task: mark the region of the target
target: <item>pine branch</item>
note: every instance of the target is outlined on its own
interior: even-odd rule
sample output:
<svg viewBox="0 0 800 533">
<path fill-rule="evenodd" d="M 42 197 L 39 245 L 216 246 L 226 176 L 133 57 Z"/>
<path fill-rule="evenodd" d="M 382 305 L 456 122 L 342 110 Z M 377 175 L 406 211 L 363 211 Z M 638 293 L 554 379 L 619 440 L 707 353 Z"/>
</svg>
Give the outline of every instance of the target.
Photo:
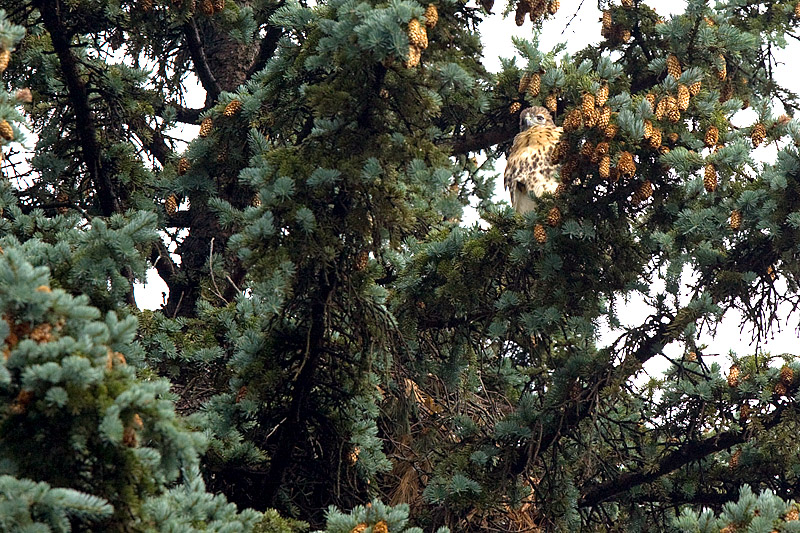
<svg viewBox="0 0 800 533">
<path fill-rule="evenodd" d="M 81 143 L 81 152 L 92 182 L 96 185 L 102 214 L 107 217 L 121 210 L 118 200 L 118 195 L 108 173 L 103 169 L 101 158 L 101 149 L 97 141 L 98 134 L 93 120 L 94 116 L 89 101 L 89 92 L 78 71 L 78 61 L 71 49 L 71 35 L 67 30 L 60 17 L 61 7 L 59 0 L 53 4 L 44 0 L 37 0 L 33 3 L 39 11 L 46 30 L 49 32 L 52 44 L 59 61 L 67 88 L 70 101 L 74 109 L 76 129 Z"/>
<path fill-rule="evenodd" d="M 490 147 L 512 140 L 518 131 L 516 125 L 510 122 L 497 125 L 479 133 L 473 134 L 467 134 L 456 138 L 452 143 L 452 152 L 454 155 L 459 154 L 466 154 L 492 148 Z"/>
<path fill-rule="evenodd" d="M 645 471 L 623 473 L 617 478 L 590 487 L 584 494 L 579 503 L 581 507 L 593 506 L 611 500 L 616 496 L 641 485 L 652 482 L 660 477 L 673 472 L 692 462 L 698 461 L 709 455 L 748 441 L 748 432 L 737 430 L 732 430 L 712 436 L 699 442 L 690 442 L 664 457 L 654 468 L 646 467 Z M 762 430 L 768 430 L 780 423 L 782 415 L 786 409 L 787 405 L 779 405 L 770 415 L 769 419 L 762 422 Z"/>
</svg>

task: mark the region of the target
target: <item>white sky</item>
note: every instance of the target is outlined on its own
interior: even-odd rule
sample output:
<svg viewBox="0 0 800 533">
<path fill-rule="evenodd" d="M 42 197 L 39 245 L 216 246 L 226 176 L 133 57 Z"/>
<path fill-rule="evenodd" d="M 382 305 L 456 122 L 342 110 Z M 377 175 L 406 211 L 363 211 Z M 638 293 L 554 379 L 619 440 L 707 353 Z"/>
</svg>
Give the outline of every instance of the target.
<svg viewBox="0 0 800 533">
<path fill-rule="evenodd" d="M 592 43 L 599 42 L 599 21 L 601 14 L 594 1 L 583 0 L 579 2 L 563 2 L 560 11 L 545 23 L 540 38 L 540 49 L 547 49 L 563 42 L 567 44 L 567 51 L 573 53 Z M 521 28 L 515 25 L 513 15 L 504 19 L 499 13 L 504 3 L 498 0 L 495 5 L 495 14 L 487 18 L 480 26 L 484 47 L 484 64 L 494 73 L 500 69 L 500 56 L 508 58 L 516 55 L 511 40 L 512 36 L 531 37 L 532 27 L 528 20 Z M 731 349 L 742 355 L 753 351 L 749 332 L 739 333 L 739 317 L 731 313 L 719 328 L 715 337 L 703 336 L 700 340 L 708 345 L 705 354 L 725 354 Z M 153 269 L 149 269 L 147 285 L 138 285 L 135 289 L 136 300 L 141 308 L 158 309 L 162 303 L 162 292 L 168 292 L 167 287 Z M 794 352 L 798 342 L 798 335 L 793 331 L 798 319 L 794 318 L 789 326 L 778 332 L 760 346 L 761 350 L 775 353 Z M 648 306 L 641 299 L 628 302 L 620 312 L 623 323 L 633 325 L 650 312 Z M 683 12 L 685 1 L 652 0 L 647 3 L 665 18 L 672 14 Z M 784 66 L 778 73 L 777 78 L 783 84 L 800 92 L 800 75 Z M 774 147 L 758 150 L 765 159 L 770 160 L 774 157 Z M 793 44 L 788 51 L 779 52 L 778 57 L 789 58 L 788 54 L 800 51 L 800 46 Z M 605 328 L 601 340 L 601 344 L 614 338 L 618 332 L 612 332 Z M 506 198 L 499 174 L 495 193 L 498 198 Z M 198 90 L 196 102 L 189 101 L 189 105 L 202 105 L 202 93 Z M 678 356 L 681 347 L 675 346 L 666 351 L 672 356 Z M 738 118 L 745 123 L 751 122 L 752 118 L 746 116 Z M 661 360 L 652 369 L 663 368 L 665 361 Z M 651 289 L 653 294 L 660 289 L 657 284 Z M 467 221 L 476 215 L 465 213 Z M 525 61 L 520 58 L 517 63 L 524 65 Z"/>
</svg>

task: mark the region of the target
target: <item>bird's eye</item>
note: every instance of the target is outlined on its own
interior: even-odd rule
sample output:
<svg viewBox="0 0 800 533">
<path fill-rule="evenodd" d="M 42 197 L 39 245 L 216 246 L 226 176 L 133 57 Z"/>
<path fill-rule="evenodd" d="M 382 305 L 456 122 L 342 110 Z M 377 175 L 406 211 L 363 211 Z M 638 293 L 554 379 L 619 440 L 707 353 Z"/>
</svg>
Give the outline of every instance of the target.
<svg viewBox="0 0 800 533">
<path fill-rule="evenodd" d="M 539 122 L 545 122 L 545 118 L 544 115 L 540 114 L 539 114 L 535 117 L 538 123 Z"/>
</svg>

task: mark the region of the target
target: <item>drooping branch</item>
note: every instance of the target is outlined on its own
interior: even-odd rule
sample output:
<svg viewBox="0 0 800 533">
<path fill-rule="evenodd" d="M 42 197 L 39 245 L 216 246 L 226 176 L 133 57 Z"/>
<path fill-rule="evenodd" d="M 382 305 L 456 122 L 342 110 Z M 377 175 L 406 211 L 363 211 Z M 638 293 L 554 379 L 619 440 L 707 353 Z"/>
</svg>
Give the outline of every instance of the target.
<svg viewBox="0 0 800 533">
<path fill-rule="evenodd" d="M 513 139 L 517 132 L 516 126 L 512 123 L 504 123 L 486 130 L 480 133 L 464 135 L 455 139 L 452 143 L 452 153 L 455 155 L 460 155 L 487 149 L 496 145 Z"/>
<path fill-rule="evenodd" d="M 692 462 L 701 460 L 709 455 L 748 441 L 748 433 L 740 430 L 731 430 L 707 438 L 698 442 L 689 442 L 667 455 L 653 468 L 635 472 L 627 472 L 614 479 L 591 486 L 585 492 L 579 503 L 580 507 L 590 507 L 612 499 L 616 496 L 641 485 L 652 482 L 660 477 L 671 473 Z M 787 405 L 780 405 L 770 414 L 769 418 L 760 422 L 762 430 L 768 430 L 780 423 L 782 415 Z"/>
<path fill-rule="evenodd" d="M 57 0 L 52 3 L 41 0 L 36 0 L 34 4 L 40 12 L 45 28 L 49 33 L 54 50 L 58 58 L 67 88 L 69 99 L 74 109 L 76 130 L 80 140 L 82 157 L 92 181 L 96 185 L 101 212 L 105 217 L 121 210 L 118 199 L 118 195 L 110 176 L 103 167 L 101 159 L 101 150 L 97 140 L 97 129 L 93 121 L 94 116 L 89 101 L 89 94 L 86 84 L 80 75 L 78 61 L 71 49 L 71 35 L 61 20 L 61 2 Z"/>
</svg>

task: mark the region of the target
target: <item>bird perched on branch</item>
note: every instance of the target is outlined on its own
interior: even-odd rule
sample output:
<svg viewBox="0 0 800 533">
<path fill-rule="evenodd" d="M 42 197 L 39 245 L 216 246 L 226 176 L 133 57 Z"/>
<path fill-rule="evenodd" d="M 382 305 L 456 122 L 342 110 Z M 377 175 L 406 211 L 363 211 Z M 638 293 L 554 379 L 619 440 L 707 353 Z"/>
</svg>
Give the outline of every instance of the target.
<svg viewBox="0 0 800 533">
<path fill-rule="evenodd" d="M 557 176 L 560 167 L 553 162 L 553 154 L 563 129 L 555 125 L 548 109 L 537 106 L 524 109 L 520 115 L 520 133 L 515 136 L 511 150 L 508 156 L 504 176 L 505 188 L 509 190 L 513 208 L 519 213 L 523 214 L 534 209 L 537 203 L 532 196 L 537 197 L 546 192 L 555 192 L 559 183 Z"/>
</svg>

